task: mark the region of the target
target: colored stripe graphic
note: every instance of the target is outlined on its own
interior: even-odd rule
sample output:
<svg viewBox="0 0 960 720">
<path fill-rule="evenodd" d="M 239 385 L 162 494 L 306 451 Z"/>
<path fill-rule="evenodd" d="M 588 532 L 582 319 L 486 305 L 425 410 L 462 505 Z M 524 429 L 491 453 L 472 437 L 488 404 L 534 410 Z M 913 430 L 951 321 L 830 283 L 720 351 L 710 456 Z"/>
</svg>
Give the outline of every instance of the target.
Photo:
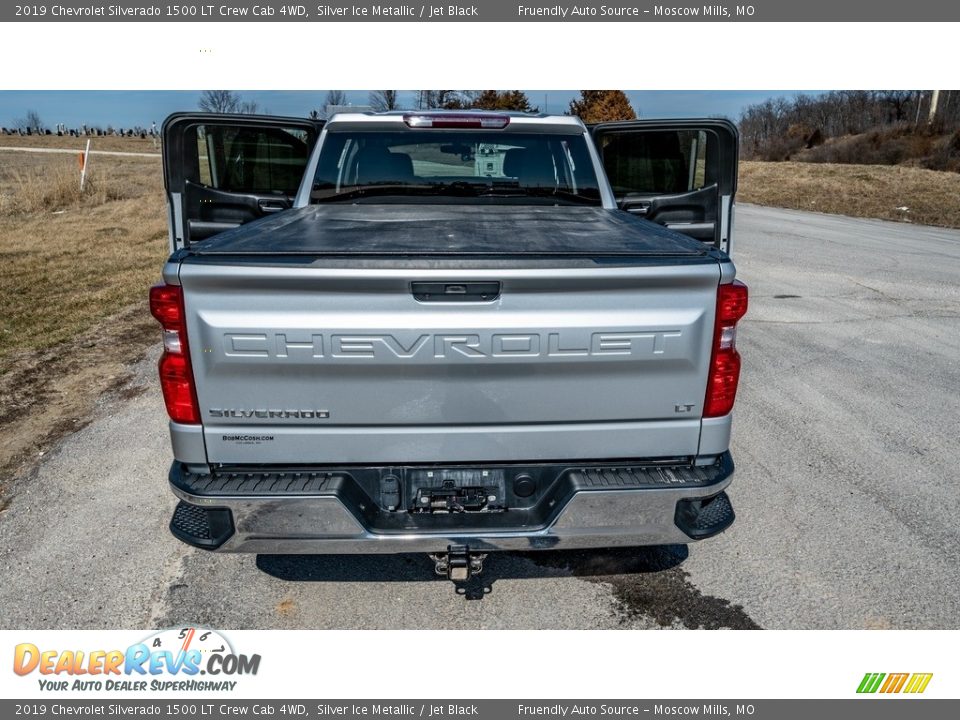
<svg viewBox="0 0 960 720">
<path fill-rule="evenodd" d="M 872 693 L 876 692 L 885 676 L 883 673 L 866 673 L 857 690 L 857 693 Z"/>
<path fill-rule="evenodd" d="M 899 693 L 910 674 L 909 673 L 891 673 L 887 678 L 878 692 L 885 693 Z"/>
<path fill-rule="evenodd" d="M 912 676 L 904 692 L 907 693 L 923 693 L 932 678 L 932 673 L 915 673 Z"/>
<path fill-rule="evenodd" d="M 883 673 L 871 673 L 867 672 L 864 676 L 856 691 L 860 694 L 870 694 L 874 693 L 889 694 L 905 693 L 914 694 L 923 693 L 932 679 L 933 673 L 892 673 L 888 675 Z"/>
</svg>

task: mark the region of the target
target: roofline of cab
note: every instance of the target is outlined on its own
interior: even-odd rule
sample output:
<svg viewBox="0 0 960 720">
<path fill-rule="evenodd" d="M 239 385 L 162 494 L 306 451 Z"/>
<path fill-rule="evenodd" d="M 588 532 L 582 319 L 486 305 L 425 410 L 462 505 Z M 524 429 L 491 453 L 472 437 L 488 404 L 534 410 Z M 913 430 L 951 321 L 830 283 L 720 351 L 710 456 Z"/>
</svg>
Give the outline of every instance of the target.
<svg viewBox="0 0 960 720">
<path fill-rule="evenodd" d="M 408 128 L 403 117 L 411 115 L 450 115 L 505 116 L 510 118 L 509 126 L 561 126 L 567 129 L 577 129 L 585 131 L 586 127 L 579 117 L 566 115 L 554 115 L 542 113 L 525 113 L 513 111 L 472 110 L 407 110 L 380 112 L 338 112 L 331 116 L 326 123 L 327 127 L 344 125 L 367 124 L 394 124 L 399 127 Z"/>
</svg>

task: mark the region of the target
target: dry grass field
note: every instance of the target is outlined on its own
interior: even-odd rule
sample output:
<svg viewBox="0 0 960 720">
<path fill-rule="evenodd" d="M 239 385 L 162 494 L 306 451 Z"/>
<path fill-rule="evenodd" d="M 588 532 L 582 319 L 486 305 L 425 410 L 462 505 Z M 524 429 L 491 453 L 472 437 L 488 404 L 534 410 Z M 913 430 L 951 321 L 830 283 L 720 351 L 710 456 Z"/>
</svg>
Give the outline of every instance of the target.
<svg viewBox="0 0 960 720">
<path fill-rule="evenodd" d="M 160 159 L 92 155 L 86 191 L 79 191 L 78 163 L 75 155 L 0 151 L 0 309 L 0 481 L 32 462 L 53 441 L 83 424 L 98 398 L 123 391 L 129 365 L 159 339 L 159 331 L 149 314 L 146 300 L 148 287 L 157 281 L 168 247 Z M 960 175 L 914 168 L 793 163 L 744 162 L 741 167 L 739 201 L 824 212 L 960 227 Z M 84 141 L 76 138 L 0 136 L 0 146 L 80 148 Z M 155 152 L 153 141 L 136 138 L 93 138 L 93 150 Z"/>
<path fill-rule="evenodd" d="M 25 153 L 0 151 L 0 260 L 4 269 L 0 292 L 0 440 L 0 480 L 34 458 L 56 438 L 82 425 L 92 406 L 105 393 L 122 391 L 128 365 L 159 337 L 146 303 L 147 289 L 156 281 L 167 252 L 166 218 L 159 159 L 91 156 L 86 191 L 80 192 L 77 159 L 70 155 Z"/>
<path fill-rule="evenodd" d="M 960 174 L 901 166 L 824 164 L 801 162 L 755 162 L 741 162 L 737 201 L 770 206 L 949 227 L 960 227 Z"/>
<path fill-rule="evenodd" d="M 0 135 L 0 147 L 13 147 L 75 149 L 79 152 L 85 148 L 86 138 L 78 137 L 64 137 L 53 135 L 48 136 L 44 135 L 19 136 L 14 135 Z M 91 150 L 152 153 L 160 153 L 159 142 L 151 138 L 105 136 L 105 137 L 91 137 Z"/>
<path fill-rule="evenodd" d="M 0 346 L 0 370 L 14 354 L 45 349 L 72 338 L 143 297 L 149 284 L 155 280 L 168 244 L 159 160 L 92 156 L 85 191 L 80 193 L 77 161 L 69 156 L 16 154 L 16 164 L 11 167 L 12 153 L 4 153 L 0 160 L 0 254 L 4 260 L 6 280 L 0 290 L 0 303 L 6 309 L 0 320 L 4 342 Z"/>
</svg>

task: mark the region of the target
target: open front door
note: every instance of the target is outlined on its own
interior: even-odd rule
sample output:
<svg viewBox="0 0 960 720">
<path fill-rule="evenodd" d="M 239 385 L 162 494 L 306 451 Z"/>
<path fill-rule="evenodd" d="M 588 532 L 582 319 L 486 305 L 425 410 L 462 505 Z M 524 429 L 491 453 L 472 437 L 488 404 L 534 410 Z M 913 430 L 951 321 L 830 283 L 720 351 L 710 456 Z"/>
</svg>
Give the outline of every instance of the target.
<svg viewBox="0 0 960 720">
<path fill-rule="evenodd" d="M 162 125 L 164 177 L 168 200 L 172 250 L 188 246 L 225 230 L 291 207 L 310 155 L 323 123 L 303 119 L 231 114 L 184 113 L 171 115 Z"/>
<path fill-rule="evenodd" d="M 716 119 L 693 119 L 689 120 L 650 120 L 603 123 L 590 127 L 619 207 L 624 210 L 716 246 L 729 253 L 731 249 L 732 214 L 737 181 L 738 131 L 730 121 Z"/>
</svg>

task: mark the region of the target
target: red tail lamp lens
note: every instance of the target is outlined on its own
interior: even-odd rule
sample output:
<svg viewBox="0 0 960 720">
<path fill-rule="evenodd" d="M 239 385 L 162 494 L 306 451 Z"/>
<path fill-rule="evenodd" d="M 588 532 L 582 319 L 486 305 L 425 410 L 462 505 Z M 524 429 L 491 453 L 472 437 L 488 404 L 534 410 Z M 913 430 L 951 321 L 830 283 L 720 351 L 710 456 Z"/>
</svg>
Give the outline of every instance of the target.
<svg viewBox="0 0 960 720">
<path fill-rule="evenodd" d="M 748 287 L 741 282 L 737 281 L 730 284 L 722 285 L 718 288 L 715 326 L 704 408 L 704 417 L 719 417 L 729 414 L 733 408 L 738 387 L 741 365 L 740 356 L 736 349 L 736 324 L 746 313 L 748 306 Z"/>
<path fill-rule="evenodd" d="M 170 420 L 180 423 L 195 424 L 200 422 L 198 404 L 188 349 L 183 299 L 181 287 L 172 285 L 160 285 L 150 289 L 150 307 L 152 315 L 160 322 L 164 330 L 164 342 L 165 350 L 159 362 L 159 372 L 162 392 Z"/>
</svg>

